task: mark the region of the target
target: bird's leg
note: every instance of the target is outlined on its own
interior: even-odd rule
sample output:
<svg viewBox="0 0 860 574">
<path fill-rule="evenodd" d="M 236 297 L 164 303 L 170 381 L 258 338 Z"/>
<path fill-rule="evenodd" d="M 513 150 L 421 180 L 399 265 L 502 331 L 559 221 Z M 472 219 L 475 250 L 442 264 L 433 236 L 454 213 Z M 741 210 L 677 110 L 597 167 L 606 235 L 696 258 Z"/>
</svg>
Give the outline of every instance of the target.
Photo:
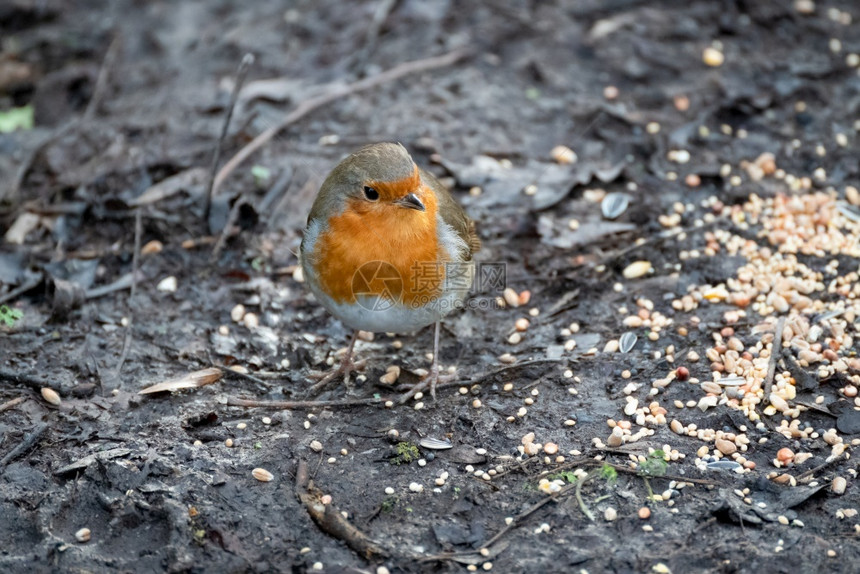
<svg viewBox="0 0 860 574">
<path fill-rule="evenodd" d="M 339 376 L 343 375 L 344 384 L 349 385 L 349 374 L 361 365 L 352 361 L 353 351 L 358 335 L 358 330 L 355 330 L 348 345 L 346 353 L 341 361 L 340 366 L 331 370 L 327 374 L 315 373 L 309 374 L 313 378 L 321 378 L 309 389 L 309 394 L 313 395 L 320 392 Z"/>
<path fill-rule="evenodd" d="M 454 375 L 445 374 L 440 376 L 438 360 L 439 352 L 439 344 L 441 325 L 441 321 L 436 321 L 435 326 L 433 360 L 428 375 L 423 379 L 414 385 L 405 393 L 401 397 L 399 403 L 403 404 L 417 393 L 424 390 L 429 387 L 431 396 L 435 402 L 436 396 L 435 392 L 437 384 L 440 380 L 444 383 L 454 379 Z"/>
</svg>

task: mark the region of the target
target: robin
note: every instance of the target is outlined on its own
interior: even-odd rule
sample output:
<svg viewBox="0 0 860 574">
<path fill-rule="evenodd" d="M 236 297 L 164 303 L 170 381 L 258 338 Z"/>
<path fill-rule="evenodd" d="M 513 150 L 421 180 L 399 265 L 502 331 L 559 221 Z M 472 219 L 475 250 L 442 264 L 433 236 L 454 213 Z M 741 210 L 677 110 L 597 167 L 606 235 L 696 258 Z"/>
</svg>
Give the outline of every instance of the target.
<svg viewBox="0 0 860 574">
<path fill-rule="evenodd" d="M 301 245 L 301 262 L 307 284 L 314 295 L 329 312 L 354 330 L 342 363 L 311 388 L 317 392 L 341 374 L 348 383 L 349 373 L 356 367 L 351 357 L 359 330 L 374 332 L 411 332 L 435 323 L 434 351 L 431 369 L 426 377 L 403 396 L 403 401 L 429 386 L 433 398 L 439 377 L 438 356 L 441 319 L 450 311 L 462 305 L 474 277 L 473 254 L 481 248 L 474 223 L 435 177 L 417 166 L 405 148 L 398 143 L 378 143 L 363 147 L 339 163 L 326 178 L 311 209 Z"/>
</svg>

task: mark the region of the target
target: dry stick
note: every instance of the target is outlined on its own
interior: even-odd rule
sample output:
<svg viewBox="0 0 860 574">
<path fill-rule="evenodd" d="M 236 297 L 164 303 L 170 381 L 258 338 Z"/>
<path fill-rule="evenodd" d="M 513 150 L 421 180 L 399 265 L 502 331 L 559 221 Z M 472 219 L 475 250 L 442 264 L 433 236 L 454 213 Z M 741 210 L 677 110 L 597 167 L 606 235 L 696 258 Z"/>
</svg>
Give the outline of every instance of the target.
<svg viewBox="0 0 860 574">
<path fill-rule="evenodd" d="M 388 557 L 388 552 L 353 525 L 331 504 L 323 504 L 320 499 L 323 493 L 310 482 L 308 473 L 307 462 L 300 459 L 296 475 L 296 484 L 295 493 L 297 497 L 304 506 L 310 516 L 320 529 L 331 537 L 342 541 L 366 560 L 376 557 Z"/>
<path fill-rule="evenodd" d="M 306 409 L 336 407 L 346 407 L 375 404 L 384 403 L 387 399 L 382 398 L 337 400 L 329 401 L 268 401 L 250 400 L 233 397 L 228 397 L 227 402 L 227 406 L 235 406 L 256 408 L 257 407 L 265 408 L 288 409 Z"/>
<path fill-rule="evenodd" d="M 9 409 L 13 408 L 24 401 L 28 397 L 17 397 L 6 402 L 0 405 L 0 413 L 4 412 Z"/>
<path fill-rule="evenodd" d="M 352 83 L 334 88 L 329 92 L 308 99 L 302 102 L 278 123 L 259 134 L 228 161 L 219 171 L 214 181 L 212 195 L 217 194 L 225 179 L 244 161 L 268 142 L 282 130 L 319 108 L 345 96 L 360 92 L 401 78 L 408 75 L 448 66 L 467 56 L 467 50 L 459 49 L 443 55 L 404 63 L 383 72 Z"/>
<path fill-rule="evenodd" d="M 211 264 L 215 262 L 224 246 L 232 228 L 235 222 L 238 218 L 239 212 L 241 208 L 246 202 L 245 193 L 242 193 L 238 199 L 235 202 L 231 209 L 226 222 L 213 248 L 210 260 Z"/>
<path fill-rule="evenodd" d="M 23 384 L 29 387 L 38 393 L 43 387 L 48 386 L 44 381 L 28 375 L 9 372 L 7 371 L 0 371 L 0 381 L 8 381 L 17 384 Z"/>
<path fill-rule="evenodd" d="M 118 378 L 128 354 L 132 342 L 134 321 L 134 315 L 131 304 L 131 301 L 134 297 L 136 290 L 137 279 L 140 256 L 142 229 L 142 221 L 141 208 L 135 208 L 135 223 L 134 246 L 132 265 L 131 289 L 129 299 L 127 303 L 129 310 L 129 319 L 125 335 L 122 351 L 114 374 Z"/>
<path fill-rule="evenodd" d="M 844 455 L 840 455 L 832 458 L 827 459 L 825 462 L 819 465 L 800 474 L 795 477 L 796 480 L 801 480 L 807 477 L 812 476 L 816 473 L 833 464 L 840 461 L 847 460 L 847 459 Z"/>
<path fill-rule="evenodd" d="M 91 120 L 96 114 L 103 98 L 109 78 L 109 74 L 119 53 L 120 41 L 121 36 L 116 34 L 110 44 L 100 67 L 93 92 L 93 96 L 90 100 L 82 118 L 86 121 Z"/>
<path fill-rule="evenodd" d="M 24 437 L 20 444 L 16 447 L 0 460 L 0 468 L 4 467 L 10 462 L 28 450 L 35 445 L 47 429 L 49 424 L 45 423 L 41 423 L 30 433 Z"/>
<path fill-rule="evenodd" d="M 204 221 L 208 221 L 210 211 L 216 172 L 220 158 L 223 145 L 241 88 L 250 67 L 254 62 L 255 59 L 252 53 L 246 53 L 242 59 L 236 73 L 236 77 L 223 126 L 214 153 L 207 184 L 206 190 L 204 216 Z"/>
<path fill-rule="evenodd" d="M 20 199 L 20 190 L 25 178 L 39 154 L 51 143 L 61 138 L 84 121 L 90 120 L 95 114 L 104 97 L 109 77 L 110 69 L 115 61 L 119 45 L 119 35 L 117 35 L 111 43 L 101 64 L 93 94 L 82 117 L 70 120 L 40 142 L 28 153 L 15 175 L 11 185 L 4 191 L 0 190 L 0 202 L 8 195 L 13 197 L 16 204 Z"/>
<path fill-rule="evenodd" d="M 480 549 L 488 549 L 509 532 L 518 526 L 530 516 L 547 504 L 558 500 L 575 488 L 576 484 L 571 484 L 562 488 L 558 493 L 553 496 L 549 496 L 536 503 L 522 512 L 496 534 L 486 542 L 481 545 Z M 470 551 L 437 555 L 425 557 L 420 560 L 422 562 L 453 559 L 462 556 L 470 556 L 479 554 L 480 550 Z"/>
<path fill-rule="evenodd" d="M 763 387 L 764 391 L 763 400 L 768 402 L 770 397 L 775 371 L 776 365 L 779 356 L 782 352 L 782 342 L 783 332 L 786 320 L 786 316 L 781 316 L 777 323 L 771 350 L 771 354 L 769 359 L 767 375 Z"/>
<path fill-rule="evenodd" d="M 474 384 L 478 383 L 502 373 L 513 369 L 526 367 L 537 364 L 548 363 L 557 363 L 561 361 L 561 358 L 540 358 L 504 366 L 491 372 L 478 375 L 466 380 L 460 381 L 458 385 L 469 384 Z"/>
</svg>

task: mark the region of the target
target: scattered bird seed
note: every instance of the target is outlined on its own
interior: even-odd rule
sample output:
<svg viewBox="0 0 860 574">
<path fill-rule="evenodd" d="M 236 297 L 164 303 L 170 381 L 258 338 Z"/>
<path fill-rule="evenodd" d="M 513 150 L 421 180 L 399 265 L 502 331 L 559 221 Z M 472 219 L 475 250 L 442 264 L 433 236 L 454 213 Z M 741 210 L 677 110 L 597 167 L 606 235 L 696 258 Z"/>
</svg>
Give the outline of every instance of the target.
<svg viewBox="0 0 860 574">
<path fill-rule="evenodd" d="M 323 450 L 323 446 L 321 442 L 317 440 L 312 440 L 309 445 L 312 450 L 316 452 L 320 452 Z"/>
<path fill-rule="evenodd" d="M 409 486 L 410 491 L 417 493 L 423 492 L 424 488 L 421 484 L 416 482 L 412 482 Z"/>
<path fill-rule="evenodd" d="M 847 487 L 847 482 L 845 478 L 841 477 L 837 477 L 832 480 L 831 486 L 831 490 L 834 494 L 839 495 L 843 495 Z"/>
<path fill-rule="evenodd" d="M 246 313 L 245 307 L 241 304 L 236 304 L 238 305 L 234 306 L 230 313 L 231 319 L 233 321 L 236 323 L 240 323 L 243 319 Z"/>
<path fill-rule="evenodd" d="M 562 165 L 571 164 L 577 162 L 577 155 L 573 150 L 566 146 L 562 145 L 558 145 L 551 150 L 551 156 L 553 160 Z"/>
<path fill-rule="evenodd" d="M 603 216 L 607 219 L 613 220 L 617 218 L 625 212 L 629 206 L 630 198 L 628 194 L 621 192 L 614 192 L 606 195 L 601 202 L 601 209 Z"/>
<path fill-rule="evenodd" d="M 157 290 L 163 292 L 171 293 L 176 291 L 178 286 L 178 282 L 176 276 L 168 276 L 160 281 L 157 285 Z"/>
<path fill-rule="evenodd" d="M 638 338 L 634 333 L 630 332 L 625 332 L 621 337 L 619 341 L 619 349 L 621 353 L 626 353 L 632 350 L 635 346 L 637 342 Z"/>
<path fill-rule="evenodd" d="M 723 53 L 719 50 L 713 47 L 707 47 L 703 52 L 702 59 L 704 63 L 708 66 L 713 67 L 717 67 L 721 66 L 724 62 L 725 57 Z"/>
<path fill-rule="evenodd" d="M 54 390 L 48 387 L 42 387 L 40 392 L 44 400 L 49 403 L 56 406 L 60 406 L 62 402 L 60 395 Z"/>
<path fill-rule="evenodd" d="M 91 530 L 88 528 L 81 528 L 75 533 L 75 537 L 79 542 L 83 543 L 88 542 L 91 538 Z"/>
<path fill-rule="evenodd" d="M 252 476 L 259 481 L 264 482 L 269 482 L 274 479 L 274 475 L 266 469 L 260 468 L 254 468 L 252 471 Z"/>
<path fill-rule="evenodd" d="M 652 269 L 652 264 L 648 261 L 635 261 L 627 266 L 622 273 L 625 278 L 630 279 L 634 279 L 639 278 L 650 272 Z"/>
</svg>

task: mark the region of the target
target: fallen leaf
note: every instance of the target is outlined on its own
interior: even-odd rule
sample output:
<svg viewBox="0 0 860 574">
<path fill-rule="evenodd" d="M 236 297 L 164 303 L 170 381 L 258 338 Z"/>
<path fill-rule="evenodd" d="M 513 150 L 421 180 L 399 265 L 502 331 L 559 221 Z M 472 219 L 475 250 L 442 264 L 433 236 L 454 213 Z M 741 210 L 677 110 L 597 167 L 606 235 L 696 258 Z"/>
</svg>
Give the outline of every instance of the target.
<svg viewBox="0 0 860 574">
<path fill-rule="evenodd" d="M 217 382 L 222 377 L 222 373 L 221 369 L 212 367 L 189 373 L 180 377 L 152 385 L 141 390 L 138 394 L 148 394 L 194 388 L 202 387 Z"/>
</svg>

